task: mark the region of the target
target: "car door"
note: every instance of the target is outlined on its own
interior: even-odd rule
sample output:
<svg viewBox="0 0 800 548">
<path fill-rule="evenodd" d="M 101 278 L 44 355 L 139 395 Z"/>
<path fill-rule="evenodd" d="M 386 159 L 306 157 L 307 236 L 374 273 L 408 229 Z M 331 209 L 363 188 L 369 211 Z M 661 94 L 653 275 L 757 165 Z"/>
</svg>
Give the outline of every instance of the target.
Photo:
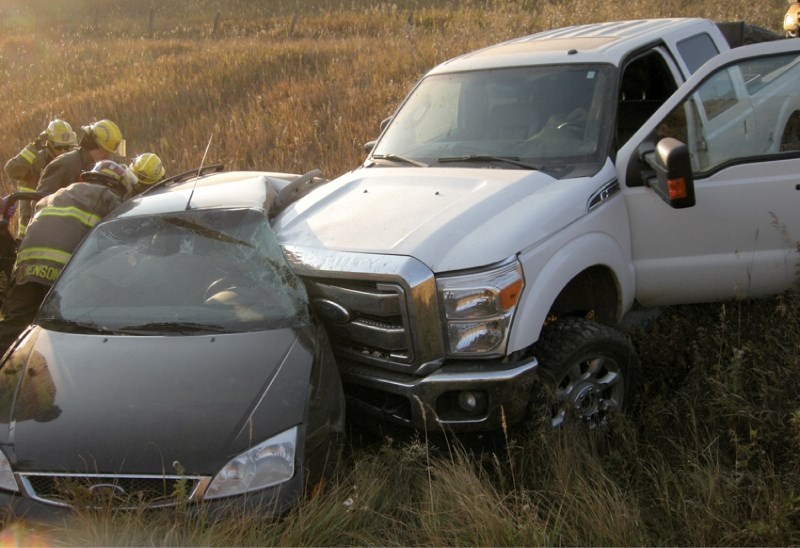
<svg viewBox="0 0 800 548">
<path fill-rule="evenodd" d="M 700 68 L 634 135 L 618 153 L 617 164 L 628 211 L 631 234 L 633 264 L 637 282 L 636 297 L 645 306 L 707 301 L 775 294 L 795 284 L 800 263 L 800 134 L 800 45 L 789 39 L 734 49 L 717 56 Z M 694 180 L 695 206 L 680 209 L 671 207 L 651 189 L 654 173 L 651 168 L 657 141 L 664 137 L 673 137 L 687 145 Z"/>
</svg>

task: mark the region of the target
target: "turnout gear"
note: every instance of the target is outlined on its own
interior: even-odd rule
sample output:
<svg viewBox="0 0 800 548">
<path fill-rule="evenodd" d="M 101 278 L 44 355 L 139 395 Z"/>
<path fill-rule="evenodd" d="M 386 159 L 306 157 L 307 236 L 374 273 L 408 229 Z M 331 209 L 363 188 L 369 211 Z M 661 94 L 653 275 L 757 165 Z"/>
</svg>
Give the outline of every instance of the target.
<svg viewBox="0 0 800 548">
<path fill-rule="evenodd" d="M 49 286 L 53 283 L 85 234 L 124 199 L 129 191 L 133 175 L 124 167 L 110 161 L 104 161 L 102 167 L 84 174 L 85 183 L 75 183 L 44 198 L 37 203 L 35 213 L 27 232 L 18 249 L 14 277 L 16 284 L 34 282 Z"/>
<path fill-rule="evenodd" d="M 63 154 L 46 166 L 39 180 L 35 190 L 43 194 L 50 194 L 75 182 L 80 181 L 81 173 L 91 169 L 96 163 L 87 149 L 80 147 L 79 148 Z"/>
<path fill-rule="evenodd" d="M 60 119 L 53 119 L 47 127 L 37 138 L 34 142 L 30 143 L 5 164 L 5 171 L 9 178 L 15 181 L 19 192 L 32 192 L 36 191 L 42 171 L 56 158 L 66 151 L 78 145 L 75 133 L 69 123 Z M 20 205 L 18 222 L 17 235 L 20 239 L 24 235 L 32 213 L 32 203 L 25 201 Z"/>
<path fill-rule="evenodd" d="M 1 309 L 3 320 L 0 324 L 0 353 L 8 348 L 16 338 L 33 320 L 42 300 L 88 231 L 123 201 L 129 192 L 135 178 L 128 168 L 110 161 L 102 161 L 92 171 L 83 174 L 93 182 L 78 182 L 58 190 L 42 199 L 36 205 L 36 211 L 18 249 L 12 283 Z"/>
<path fill-rule="evenodd" d="M 111 154 L 123 157 L 126 155 L 126 142 L 118 126 L 110 120 L 104 119 L 90 125 L 81 127 L 84 133 L 84 139 L 82 139 L 81 146 L 84 146 L 84 140 L 88 141 L 87 145 L 91 145 L 99 147 Z"/>
<path fill-rule="evenodd" d="M 147 186 L 154 184 L 163 179 L 166 173 L 165 169 L 161 160 L 155 153 L 143 153 L 135 158 L 130 165 L 130 169 L 136 176 L 140 185 Z"/>
</svg>

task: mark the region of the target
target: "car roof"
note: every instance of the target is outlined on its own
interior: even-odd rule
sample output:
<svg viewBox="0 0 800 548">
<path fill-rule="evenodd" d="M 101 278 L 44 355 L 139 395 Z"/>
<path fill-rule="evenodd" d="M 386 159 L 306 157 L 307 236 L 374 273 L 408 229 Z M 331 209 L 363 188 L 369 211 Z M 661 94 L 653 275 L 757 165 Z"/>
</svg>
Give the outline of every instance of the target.
<svg viewBox="0 0 800 548">
<path fill-rule="evenodd" d="M 270 172 L 248 171 L 230 171 L 188 178 L 187 180 L 170 181 L 159 185 L 125 202 L 107 218 L 114 218 L 171 213 L 192 209 L 245 208 L 258 208 L 268 212 L 275 198 L 275 189 L 280 188 L 288 182 L 282 176 L 291 180 L 295 175 Z"/>
<path fill-rule="evenodd" d="M 545 31 L 514 39 L 464 54 L 441 64 L 431 70 L 429 74 L 443 73 L 506 67 L 585 62 L 590 63 L 610 63 L 619 65 L 623 58 L 640 47 L 663 40 L 668 35 L 675 32 L 683 34 L 693 29 L 697 32 L 708 31 L 710 21 L 699 18 L 663 18 L 586 24 Z"/>
</svg>

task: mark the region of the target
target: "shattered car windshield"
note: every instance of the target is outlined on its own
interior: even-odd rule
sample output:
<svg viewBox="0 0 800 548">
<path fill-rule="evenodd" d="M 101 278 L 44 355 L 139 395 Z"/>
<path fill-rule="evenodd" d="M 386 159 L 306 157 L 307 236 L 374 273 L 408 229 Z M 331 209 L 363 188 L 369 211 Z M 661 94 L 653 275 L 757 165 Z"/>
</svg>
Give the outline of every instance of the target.
<svg viewBox="0 0 800 548">
<path fill-rule="evenodd" d="M 110 332 L 136 334 L 183 334 L 239 332 L 300 326 L 308 323 L 308 300 L 302 283 L 290 270 L 263 211 L 243 208 L 196 210 L 159 215 L 122 218 L 100 224 L 92 231 L 76 253 L 43 304 L 39 314 L 39 322 L 53 329 L 78 329 L 89 324 Z"/>
<path fill-rule="evenodd" d="M 390 165 L 455 166 L 460 162 L 469 167 L 492 167 L 508 169 L 540 169 L 558 177 L 591 175 L 601 167 L 610 147 L 613 130 L 613 66 L 586 65 L 520 67 L 431 75 L 421 81 L 395 115 L 367 161 L 373 165 Z M 400 165 L 397 158 L 405 160 Z"/>
</svg>

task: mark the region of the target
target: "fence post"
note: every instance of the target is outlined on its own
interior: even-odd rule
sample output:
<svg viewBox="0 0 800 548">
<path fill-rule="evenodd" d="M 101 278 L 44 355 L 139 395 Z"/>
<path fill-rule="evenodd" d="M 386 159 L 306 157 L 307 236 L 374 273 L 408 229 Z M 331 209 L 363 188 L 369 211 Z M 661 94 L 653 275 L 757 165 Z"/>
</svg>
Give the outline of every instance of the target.
<svg viewBox="0 0 800 548">
<path fill-rule="evenodd" d="M 296 25 L 298 17 L 298 13 L 296 11 L 293 16 L 290 25 L 290 29 L 289 27 L 287 38 L 292 39 L 294 35 Z"/>
<path fill-rule="evenodd" d="M 221 18 L 221 12 L 217 11 L 214 20 L 213 28 L 212 33 L 212 37 L 217 37 L 219 30 Z"/>
<path fill-rule="evenodd" d="M 148 33 L 150 37 L 154 37 L 154 14 L 155 10 L 151 7 L 149 11 Z"/>
</svg>

